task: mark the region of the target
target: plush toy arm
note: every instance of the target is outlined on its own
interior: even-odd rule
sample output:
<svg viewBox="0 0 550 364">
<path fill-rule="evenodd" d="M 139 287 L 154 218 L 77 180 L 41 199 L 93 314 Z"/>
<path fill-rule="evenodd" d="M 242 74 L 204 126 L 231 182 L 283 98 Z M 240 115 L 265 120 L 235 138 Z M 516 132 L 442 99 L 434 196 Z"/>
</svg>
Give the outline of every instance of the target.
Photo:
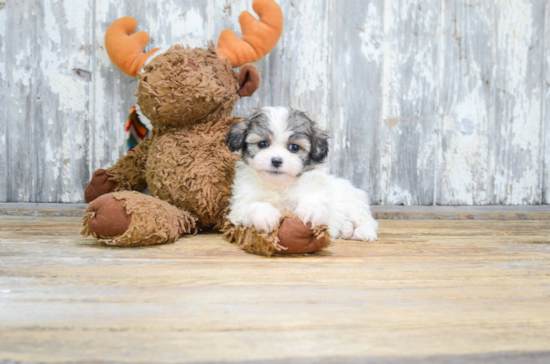
<svg viewBox="0 0 550 364">
<path fill-rule="evenodd" d="M 146 165 L 148 152 L 151 142 L 151 138 L 146 138 L 125 156 L 121 157 L 116 164 L 111 167 L 107 170 L 107 174 L 110 181 L 114 182 L 118 185 L 117 190 L 132 190 L 141 191 L 146 187 L 145 168 Z"/>
<path fill-rule="evenodd" d="M 310 222 L 306 225 L 298 218 L 294 216 L 291 212 L 285 211 L 280 219 L 280 224 L 270 233 L 259 231 L 254 227 L 246 227 L 242 225 L 235 225 L 228 218 L 226 221 L 222 231 L 229 242 L 236 243 L 241 246 L 241 248 L 250 253 L 268 256 L 283 254 L 298 254 L 311 253 L 327 247 L 331 244 L 332 239 L 327 226 L 321 226 L 312 228 Z"/>
</svg>

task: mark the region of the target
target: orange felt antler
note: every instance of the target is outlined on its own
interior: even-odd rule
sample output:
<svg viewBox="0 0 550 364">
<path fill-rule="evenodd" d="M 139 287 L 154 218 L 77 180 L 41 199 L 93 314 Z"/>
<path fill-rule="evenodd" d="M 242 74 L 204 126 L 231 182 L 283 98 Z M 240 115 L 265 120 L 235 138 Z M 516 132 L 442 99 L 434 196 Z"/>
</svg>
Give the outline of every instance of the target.
<svg viewBox="0 0 550 364">
<path fill-rule="evenodd" d="M 232 30 L 226 29 L 221 32 L 218 40 L 217 53 L 220 58 L 229 60 L 234 67 L 239 67 L 247 63 L 251 63 L 259 60 L 269 53 L 276 45 L 282 33 L 283 27 L 283 15 L 279 6 L 272 0 L 254 0 L 253 5 L 253 9 L 259 15 L 260 21 L 257 20 L 247 11 L 242 12 L 239 18 L 242 31 L 242 39 L 238 38 Z"/>
<path fill-rule="evenodd" d="M 115 66 L 124 73 L 132 77 L 136 77 L 146 61 L 158 48 L 156 48 L 142 55 L 142 53 L 150 39 L 149 35 L 143 31 L 138 32 L 134 34 L 133 33 L 137 27 L 137 21 L 132 17 L 128 16 L 119 19 L 112 23 L 107 30 L 105 37 L 105 44 L 108 55 Z"/>
</svg>

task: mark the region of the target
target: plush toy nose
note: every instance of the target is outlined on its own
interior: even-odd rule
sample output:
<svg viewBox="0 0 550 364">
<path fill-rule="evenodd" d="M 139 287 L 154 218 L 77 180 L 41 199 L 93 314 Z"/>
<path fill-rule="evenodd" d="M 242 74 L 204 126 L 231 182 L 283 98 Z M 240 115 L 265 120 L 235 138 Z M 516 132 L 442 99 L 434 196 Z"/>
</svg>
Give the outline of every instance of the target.
<svg viewBox="0 0 550 364">
<path fill-rule="evenodd" d="M 282 165 L 283 161 L 281 158 L 275 157 L 276 158 L 272 158 L 271 162 L 272 164 L 275 168 L 279 168 Z"/>
</svg>

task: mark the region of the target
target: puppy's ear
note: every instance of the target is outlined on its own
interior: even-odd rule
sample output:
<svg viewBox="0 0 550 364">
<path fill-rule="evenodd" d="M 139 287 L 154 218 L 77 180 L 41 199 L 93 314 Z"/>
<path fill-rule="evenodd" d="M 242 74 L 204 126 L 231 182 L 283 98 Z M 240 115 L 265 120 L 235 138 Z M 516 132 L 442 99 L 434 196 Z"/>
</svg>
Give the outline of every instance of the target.
<svg viewBox="0 0 550 364">
<path fill-rule="evenodd" d="M 329 151 L 328 140 L 328 136 L 326 132 L 319 129 L 315 124 L 313 127 L 313 132 L 311 137 L 311 141 L 310 158 L 315 161 L 320 163 L 324 161 L 327 156 Z"/>
<path fill-rule="evenodd" d="M 247 133 L 248 126 L 248 122 L 246 120 L 233 124 L 230 130 L 226 136 L 225 142 L 228 147 L 230 151 L 235 152 L 241 150 L 245 146 L 245 142 Z"/>
<path fill-rule="evenodd" d="M 307 135 L 309 136 L 311 147 L 310 146 L 309 158 L 313 161 L 318 163 L 323 162 L 326 158 L 328 154 L 329 150 L 328 143 L 328 137 L 327 133 L 319 128 L 316 123 L 307 116 L 304 112 L 296 110 L 291 110 L 290 113 L 289 119 L 296 119 L 299 121 L 294 121 L 294 123 L 306 126 L 307 130 Z"/>
</svg>

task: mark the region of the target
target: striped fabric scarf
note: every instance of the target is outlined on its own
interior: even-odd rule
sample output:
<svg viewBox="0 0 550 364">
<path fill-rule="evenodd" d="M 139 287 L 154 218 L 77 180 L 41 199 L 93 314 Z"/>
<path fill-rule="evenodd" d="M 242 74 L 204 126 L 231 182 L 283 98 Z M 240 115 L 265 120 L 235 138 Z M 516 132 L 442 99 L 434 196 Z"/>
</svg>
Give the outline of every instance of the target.
<svg viewBox="0 0 550 364">
<path fill-rule="evenodd" d="M 150 135 L 151 126 L 147 124 L 148 120 L 140 120 L 143 119 L 147 119 L 139 115 L 138 110 L 136 110 L 136 106 L 133 106 L 130 111 L 126 123 L 127 150 L 128 152 L 133 150 L 142 140 Z"/>
</svg>

